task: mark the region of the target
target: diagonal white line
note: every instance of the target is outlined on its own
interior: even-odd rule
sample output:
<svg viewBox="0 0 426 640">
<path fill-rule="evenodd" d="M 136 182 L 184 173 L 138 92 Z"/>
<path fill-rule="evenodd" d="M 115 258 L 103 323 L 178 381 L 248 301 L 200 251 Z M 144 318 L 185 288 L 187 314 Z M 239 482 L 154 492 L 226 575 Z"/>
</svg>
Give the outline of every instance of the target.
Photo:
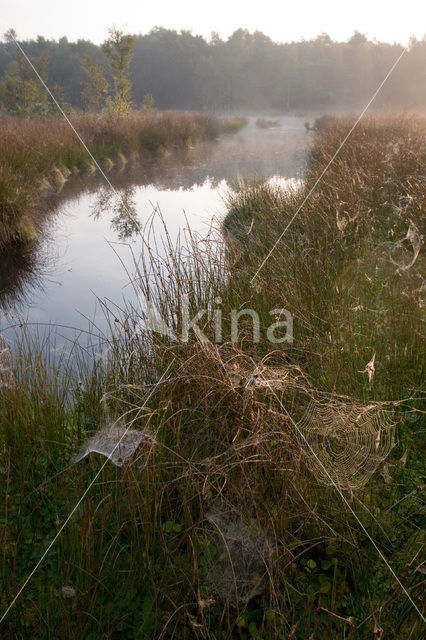
<svg viewBox="0 0 426 640">
<path fill-rule="evenodd" d="M 426 619 L 411 597 L 407 590 L 403 585 L 381 550 L 349 503 L 340 487 L 332 477 L 314 450 L 304 434 L 284 405 L 268 381 L 263 375 L 261 370 L 253 359 L 250 357 L 255 369 L 263 379 L 271 392 L 277 400 L 279 404 L 290 420 L 299 435 L 303 440 L 319 465 L 330 481 L 333 487 L 335 488 L 345 505 L 356 520 L 386 566 L 422 620 L 426 625 Z"/>
<path fill-rule="evenodd" d="M 82 145 L 105 180 L 116 196 L 119 195 L 117 191 L 108 178 L 95 158 L 79 133 L 75 128 L 73 124 L 41 76 L 25 52 L 20 44 L 12 34 L 12 39 L 30 66 L 60 112 Z M 125 207 L 128 213 L 130 213 L 127 209 L 127 207 Z"/>
<path fill-rule="evenodd" d="M 81 503 L 87 495 L 109 461 L 109 458 L 106 459 L 85 490 L 50 543 L 39 560 L 36 564 L 23 584 L 3 614 L 0 619 L 0 624 L 2 623 L 14 605 L 37 570 L 50 550 L 54 545 Z M 136 415 L 130 422 L 112 451 L 111 455 L 114 453 L 127 433 L 131 426 L 136 420 L 159 385 L 161 384 L 174 361 L 173 359 L 154 386 Z"/>
<path fill-rule="evenodd" d="M 374 100 L 394 70 L 404 55 L 408 51 L 405 47 L 402 52 L 392 66 L 384 79 L 380 84 L 367 104 L 339 146 L 337 150 L 320 175 L 300 205 L 287 224 L 285 228 L 272 247 L 251 279 L 251 284 L 253 282 L 265 264 L 268 260 L 287 231 L 320 182 L 330 166 L 334 161 L 349 138 L 359 123 Z"/>
<path fill-rule="evenodd" d="M 17 40 L 12 34 L 12 39 L 34 72 L 46 91 L 49 95 L 61 114 L 68 124 L 83 147 L 87 152 L 98 170 L 116 197 L 120 197 L 119 191 L 114 186 L 109 179 L 85 143 L 79 132 L 78 132 L 69 118 L 35 67 Z M 124 201 L 122 199 L 121 204 L 129 216 L 132 216 L 132 212 L 129 209 Z"/>
</svg>

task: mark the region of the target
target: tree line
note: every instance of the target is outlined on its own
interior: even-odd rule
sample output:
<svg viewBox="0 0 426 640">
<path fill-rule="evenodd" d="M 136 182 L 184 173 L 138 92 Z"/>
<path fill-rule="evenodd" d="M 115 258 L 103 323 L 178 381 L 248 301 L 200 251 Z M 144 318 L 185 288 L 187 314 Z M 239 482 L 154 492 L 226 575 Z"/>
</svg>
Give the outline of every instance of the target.
<svg viewBox="0 0 426 640">
<path fill-rule="evenodd" d="M 213 32 L 209 40 L 186 31 L 179 32 L 163 28 L 155 28 L 145 35 L 127 35 L 112 29 L 103 45 L 98 46 L 86 40 L 71 42 L 65 37 L 58 40 L 48 40 L 40 36 L 35 40 L 19 42 L 59 101 L 71 107 L 92 110 L 104 109 L 106 104 L 117 112 L 130 106 L 137 108 L 151 108 L 154 102 L 161 109 L 192 109 L 230 112 L 240 110 L 252 111 L 271 110 L 282 112 L 305 110 L 358 108 L 367 103 L 403 50 L 402 45 L 371 41 L 358 31 L 346 42 L 334 41 L 324 33 L 314 39 L 278 44 L 262 33 L 238 29 L 226 41 Z M 411 39 L 408 49 L 374 101 L 377 107 L 426 108 L 426 36 L 421 40 Z M 45 108 L 49 101 L 27 62 L 19 52 L 11 36 L 0 43 L 0 109 L 4 111 L 20 110 L 24 104 L 32 104 L 35 110 Z M 114 32 L 120 34 L 120 40 L 114 43 Z"/>
</svg>

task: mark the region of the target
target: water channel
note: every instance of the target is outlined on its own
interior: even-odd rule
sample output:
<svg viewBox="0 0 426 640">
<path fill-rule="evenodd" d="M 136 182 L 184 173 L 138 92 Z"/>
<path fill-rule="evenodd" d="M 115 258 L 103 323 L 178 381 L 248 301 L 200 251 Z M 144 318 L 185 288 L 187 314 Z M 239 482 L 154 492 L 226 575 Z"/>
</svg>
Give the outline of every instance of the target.
<svg viewBox="0 0 426 640">
<path fill-rule="evenodd" d="M 6 339 L 14 340 L 23 325 L 30 331 L 55 336 L 55 342 L 60 344 L 90 327 L 106 330 L 102 300 L 119 305 L 133 293 L 129 283 L 135 256 L 141 249 L 141 236 L 130 229 L 124 234 L 110 203 L 104 203 L 103 210 L 98 210 L 107 186 L 101 175 L 77 177 L 70 179 L 55 197 L 38 240 L 28 253 L 4 257 L 0 264 L 0 331 Z M 107 177 L 120 195 L 131 189 L 131 202 L 139 224 L 142 228 L 156 211 L 160 211 L 172 240 L 188 225 L 195 232 L 204 233 L 212 223 L 218 226 L 226 211 L 224 196 L 239 179 L 291 180 L 301 178 L 310 137 L 305 130 L 303 117 L 283 117 L 278 119 L 280 126 L 269 129 L 258 129 L 253 118 L 249 118 L 249 125 L 236 134 L 223 136 L 215 142 L 197 145 L 184 153 L 112 169 Z"/>
</svg>

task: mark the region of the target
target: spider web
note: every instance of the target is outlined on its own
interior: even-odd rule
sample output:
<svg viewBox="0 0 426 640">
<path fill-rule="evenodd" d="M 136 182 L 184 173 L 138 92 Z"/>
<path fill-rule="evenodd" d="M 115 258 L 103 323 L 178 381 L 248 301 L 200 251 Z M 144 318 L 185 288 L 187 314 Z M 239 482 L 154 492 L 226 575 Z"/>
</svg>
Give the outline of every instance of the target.
<svg viewBox="0 0 426 640">
<path fill-rule="evenodd" d="M 311 385 L 301 369 L 291 366 L 274 368 L 263 365 L 250 372 L 234 363 L 226 368 L 231 385 L 244 388 L 244 406 L 246 407 L 253 401 L 253 393 L 257 390 L 277 398 L 276 393 L 292 391 L 308 396 L 307 407 L 299 422 L 296 437 L 310 468 L 319 482 L 329 485 L 337 485 L 344 490 L 353 490 L 362 488 L 388 456 L 395 444 L 395 431 L 398 420 L 390 403 L 382 402 L 373 402 L 366 404 L 345 396 L 329 395 L 322 394 Z M 287 423 L 287 416 L 283 414 L 283 417 Z"/>
<path fill-rule="evenodd" d="M 140 431 L 131 429 L 125 426 L 119 425 L 115 425 L 108 428 L 102 429 L 87 441 L 81 451 L 74 459 L 75 464 L 91 453 L 96 453 L 107 457 L 116 466 L 120 467 L 132 458 L 136 450 L 142 442 L 154 444 L 154 436 L 146 429 Z"/>
<path fill-rule="evenodd" d="M 363 405 L 355 402 L 346 402 L 336 399 L 325 401 L 311 399 L 303 418 L 297 424 L 310 446 L 300 437 L 300 445 L 315 465 L 315 474 L 320 481 L 327 485 L 337 484 L 343 489 L 358 489 L 364 486 L 372 475 L 389 454 L 395 443 L 395 431 L 396 421 L 392 412 L 382 404 Z"/>
</svg>

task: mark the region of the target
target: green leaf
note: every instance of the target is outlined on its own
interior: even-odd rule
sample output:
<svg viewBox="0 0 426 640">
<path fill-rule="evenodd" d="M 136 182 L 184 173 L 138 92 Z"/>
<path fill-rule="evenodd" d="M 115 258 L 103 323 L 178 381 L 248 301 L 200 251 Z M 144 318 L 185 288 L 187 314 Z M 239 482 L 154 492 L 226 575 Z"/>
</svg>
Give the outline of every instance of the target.
<svg viewBox="0 0 426 640">
<path fill-rule="evenodd" d="M 254 621 L 261 622 L 262 618 L 262 611 L 261 609 L 257 609 L 249 612 L 249 618 Z"/>
<path fill-rule="evenodd" d="M 267 622 L 271 622 L 274 621 L 275 617 L 275 611 L 271 610 L 267 610 L 265 614 L 265 618 Z"/>
<path fill-rule="evenodd" d="M 320 585 L 319 592 L 322 593 L 327 593 L 329 592 L 331 587 L 331 583 L 330 580 L 325 580 L 327 581 L 322 582 L 321 587 Z"/>
<path fill-rule="evenodd" d="M 183 526 L 182 524 L 176 523 L 172 521 L 168 521 L 163 524 L 163 530 L 167 533 L 178 533 L 182 530 Z"/>
</svg>

